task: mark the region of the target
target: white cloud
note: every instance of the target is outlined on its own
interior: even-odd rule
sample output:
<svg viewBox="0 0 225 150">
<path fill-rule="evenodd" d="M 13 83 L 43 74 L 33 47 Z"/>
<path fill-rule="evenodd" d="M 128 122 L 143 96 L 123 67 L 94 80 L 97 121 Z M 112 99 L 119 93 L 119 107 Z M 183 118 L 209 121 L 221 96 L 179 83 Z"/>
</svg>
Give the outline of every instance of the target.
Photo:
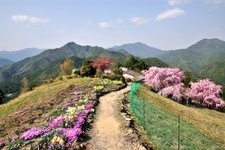
<svg viewBox="0 0 225 150">
<path fill-rule="evenodd" d="M 136 25 L 143 25 L 148 23 L 149 22 L 148 19 L 140 17 L 133 17 L 132 19 L 131 17 L 131 22 Z"/>
<path fill-rule="evenodd" d="M 35 24 L 46 23 L 50 20 L 46 19 L 37 17 L 24 15 L 14 15 L 10 17 L 12 18 L 11 19 L 16 23 L 32 24 Z"/>
<path fill-rule="evenodd" d="M 176 18 L 177 17 L 185 14 L 187 13 L 183 10 L 179 8 L 173 8 L 175 9 L 171 9 L 161 13 L 155 18 L 155 20 L 160 21 L 168 19 Z"/>
<path fill-rule="evenodd" d="M 112 22 L 99 22 L 98 25 L 101 29 L 107 29 L 112 27 Z"/>
<path fill-rule="evenodd" d="M 114 21 L 107 21 L 99 22 L 98 24 L 99 28 L 104 29 L 112 29 L 116 31 L 118 32 L 116 33 L 122 33 L 122 28 L 124 21 L 123 19 L 119 18 Z"/>
<path fill-rule="evenodd" d="M 191 2 L 191 0 L 168 0 L 168 4 L 172 6 L 183 5 L 183 4 L 187 4 Z"/>
</svg>

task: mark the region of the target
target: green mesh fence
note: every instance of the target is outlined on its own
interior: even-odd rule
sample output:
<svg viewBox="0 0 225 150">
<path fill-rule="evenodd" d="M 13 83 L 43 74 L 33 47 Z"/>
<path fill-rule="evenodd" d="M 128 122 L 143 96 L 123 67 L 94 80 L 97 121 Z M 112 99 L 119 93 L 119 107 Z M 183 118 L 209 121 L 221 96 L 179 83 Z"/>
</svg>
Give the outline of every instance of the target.
<svg viewBox="0 0 225 150">
<path fill-rule="evenodd" d="M 137 123 L 143 127 L 151 141 L 155 145 L 157 149 L 168 150 L 176 149 L 195 150 L 219 150 L 223 149 L 219 145 L 212 141 L 202 134 L 188 123 L 183 120 L 178 116 L 176 116 L 165 110 L 155 105 L 148 100 L 144 100 L 139 98 L 136 94 L 140 88 L 140 83 L 134 83 L 131 85 L 130 98 L 130 108 L 137 121 Z"/>
</svg>

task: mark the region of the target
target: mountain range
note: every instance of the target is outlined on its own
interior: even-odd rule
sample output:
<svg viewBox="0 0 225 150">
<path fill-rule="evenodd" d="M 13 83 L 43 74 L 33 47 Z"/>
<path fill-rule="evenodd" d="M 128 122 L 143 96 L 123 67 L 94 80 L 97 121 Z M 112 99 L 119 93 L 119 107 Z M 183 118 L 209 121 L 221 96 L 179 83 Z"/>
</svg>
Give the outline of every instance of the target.
<svg viewBox="0 0 225 150">
<path fill-rule="evenodd" d="M 140 52 L 144 52 L 148 51 L 148 56 L 156 56 L 153 58 L 144 58 L 143 61 L 149 66 L 161 66 L 165 67 L 169 65 L 172 66 L 178 67 L 195 74 L 202 78 L 203 77 L 207 77 L 220 84 L 225 85 L 225 42 L 221 40 L 217 39 L 203 39 L 185 49 L 173 50 L 168 51 L 164 51 L 157 49 L 147 51 L 148 46 L 140 42 L 136 43 L 127 44 L 120 46 L 116 46 L 116 48 L 105 49 L 97 46 L 93 47 L 91 46 L 82 46 L 77 44 L 73 42 L 70 42 L 59 48 L 46 50 L 37 55 L 23 59 L 10 65 L 11 61 L 4 60 L 1 62 L 7 63 L 8 61 L 8 66 L 0 67 L 0 89 L 7 89 L 9 91 L 18 91 L 19 84 L 21 79 L 26 76 L 32 85 L 37 85 L 53 76 L 59 75 L 59 64 L 61 64 L 65 58 L 70 58 L 74 60 L 74 67 L 80 67 L 84 59 L 88 58 L 92 58 L 100 56 L 107 56 L 112 58 L 116 61 L 120 61 L 123 65 L 128 57 L 129 58 L 132 54 L 135 56 L 141 57 Z"/>
<path fill-rule="evenodd" d="M 0 51 L 0 58 L 4 58 L 12 61 L 13 62 L 17 62 L 24 59 L 25 58 L 37 55 L 38 54 L 39 54 L 44 51 L 44 49 L 32 48 L 27 48 L 25 49 L 24 49 L 16 51 Z"/>
<path fill-rule="evenodd" d="M 155 48 L 153 48 L 145 44 L 138 42 L 136 43 L 126 44 L 119 46 L 115 46 L 109 49 L 112 50 L 117 51 L 122 49 L 135 56 L 138 56 L 143 58 L 148 57 L 156 57 L 165 62 L 171 66 L 178 67 L 184 70 L 191 72 L 196 75 L 200 77 L 198 78 L 203 78 L 207 77 L 216 82 L 220 84 L 225 84 L 225 41 L 220 40 L 220 39 L 213 38 L 211 39 L 203 39 L 186 48 L 182 49 L 174 50 L 162 50 Z"/>
</svg>

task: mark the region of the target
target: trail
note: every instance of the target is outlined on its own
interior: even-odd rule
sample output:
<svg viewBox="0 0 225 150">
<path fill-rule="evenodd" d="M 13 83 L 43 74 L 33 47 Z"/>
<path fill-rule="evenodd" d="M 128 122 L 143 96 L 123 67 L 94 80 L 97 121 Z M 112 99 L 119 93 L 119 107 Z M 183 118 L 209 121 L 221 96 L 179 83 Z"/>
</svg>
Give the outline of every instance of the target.
<svg viewBox="0 0 225 150">
<path fill-rule="evenodd" d="M 119 102 L 120 98 L 123 94 L 124 93 L 128 91 L 129 91 L 130 86 L 126 88 L 119 91 L 110 93 L 100 98 L 100 103 L 97 109 L 96 116 L 92 131 L 90 136 L 91 138 L 89 145 L 86 149 L 95 150 L 128 150 L 143 149 L 142 145 L 132 143 L 126 138 L 127 130 L 123 123 L 123 119 L 120 113 L 120 109 Z"/>
</svg>

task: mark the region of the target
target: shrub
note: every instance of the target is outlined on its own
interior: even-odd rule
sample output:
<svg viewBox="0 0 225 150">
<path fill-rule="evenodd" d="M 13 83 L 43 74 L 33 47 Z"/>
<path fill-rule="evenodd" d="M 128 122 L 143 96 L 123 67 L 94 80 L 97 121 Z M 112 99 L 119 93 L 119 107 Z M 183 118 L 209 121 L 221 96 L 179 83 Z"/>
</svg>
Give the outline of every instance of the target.
<svg viewBox="0 0 225 150">
<path fill-rule="evenodd" d="M 3 91 L 0 89 L 0 104 L 2 104 L 3 103 L 4 95 Z"/>
<path fill-rule="evenodd" d="M 74 78 L 70 75 L 67 75 L 66 77 L 67 79 L 71 79 Z"/>
<path fill-rule="evenodd" d="M 83 76 L 91 76 L 95 75 L 96 71 L 96 69 L 90 65 L 84 65 L 86 66 L 82 66 L 80 69 L 80 75 Z"/>
<path fill-rule="evenodd" d="M 60 76 L 59 75 L 58 80 L 63 80 L 63 78 L 64 77 Z"/>
</svg>

